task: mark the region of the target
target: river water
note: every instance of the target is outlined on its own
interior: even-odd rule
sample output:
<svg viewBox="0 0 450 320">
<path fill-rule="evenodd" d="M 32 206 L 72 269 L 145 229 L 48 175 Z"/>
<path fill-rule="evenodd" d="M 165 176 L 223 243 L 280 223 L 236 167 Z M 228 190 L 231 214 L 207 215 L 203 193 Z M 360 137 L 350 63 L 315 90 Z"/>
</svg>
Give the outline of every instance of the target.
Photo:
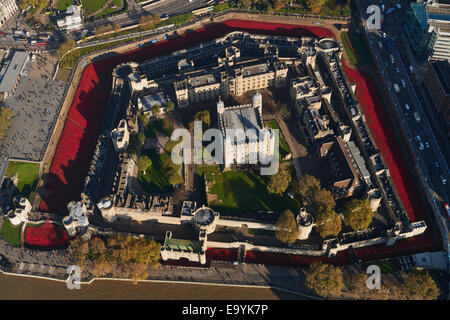
<svg viewBox="0 0 450 320">
<path fill-rule="evenodd" d="M 300 296 L 273 289 L 218 286 L 191 284 L 165 283 L 145 283 L 141 282 L 136 285 L 129 281 L 119 281 L 97 280 L 90 284 L 81 285 L 81 289 L 77 289 L 69 290 L 65 283 L 48 280 L 35 279 L 18 276 L 12 276 L 0 274 L 0 300 L 15 299 L 37 300 L 41 299 L 60 300 L 82 299 L 91 300 L 116 299 L 122 300 L 125 299 L 141 300 L 145 299 L 158 300 L 209 300 L 213 299 L 222 300 L 252 300 L 265 299 L 269 300 L 288 299 L 303 299 Z"/>
</svg>

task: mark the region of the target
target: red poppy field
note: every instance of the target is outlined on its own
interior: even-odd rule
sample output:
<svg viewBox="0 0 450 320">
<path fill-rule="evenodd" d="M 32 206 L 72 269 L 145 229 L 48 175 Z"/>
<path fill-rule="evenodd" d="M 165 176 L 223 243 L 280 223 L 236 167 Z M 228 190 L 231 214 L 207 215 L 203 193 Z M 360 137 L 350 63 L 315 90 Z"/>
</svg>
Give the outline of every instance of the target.
<svg viewBox="0 0 450 320">
<path fill-rule="evenodd" d="M 232 31 L 246 31 L 254 33 L 292 36 L 333 37 L 332 32 L 325 28 L 236 20 L 231 20 L 210 27 L 188 33 L 174 39 L 167 40 L 120 55 L 114 55 L 104 59 L 95 61 L 84 70 L 52 162 L 45 187 L 49 191 L 39 206 L 42 211 L 66 215 L 65 205 L 70 201 L 79 199 L 81 191 L 95 145 L 111 89 L 112 71 L 118 64 L 129 61 L 139 62 L 213 39 Z M 350 81 L 357 83 L 356 95 L 361 104 L 373 136 L 389 167 L 391 175 L 410 218 L 414 221 L 423 219 L 427 220 L 424 209 L 415 196 L 417 191 L 413 184 L 408 169 L 402 165 L 404 159 L 395 141 L 389 122 L 371 79 L 343 65 Z M 375 246 L 356 250 L 358 256 L 365 260 L 409 253 L 411 250 L 422 251 L 434 245 L 430 227 L 424 237 L 400 241 L 395 247 Z M 347 252 L 341 252 L 333 259 L 296 256 L 247 251 L 245 261 L 257 263 L 268 263 L 294 265 L 305 265 L 316 259 L 325 260 L 331 263 L 344 264 L 349 260 Z M 237 257 L 237 250 L 218 249 L 208 250 L 208 259 L 226 260 Z"/>
<path fill-rule="evenodd" d="M 63 247 L 67 245 L 70 238 L 67 233 L 65 229 L 61 226 L 56 225 L 52 223 L 48 221 L 38 226 L 27 226 L 25 230 L 25 242 L 28 246 L 35 247 Z"/>
</svg>

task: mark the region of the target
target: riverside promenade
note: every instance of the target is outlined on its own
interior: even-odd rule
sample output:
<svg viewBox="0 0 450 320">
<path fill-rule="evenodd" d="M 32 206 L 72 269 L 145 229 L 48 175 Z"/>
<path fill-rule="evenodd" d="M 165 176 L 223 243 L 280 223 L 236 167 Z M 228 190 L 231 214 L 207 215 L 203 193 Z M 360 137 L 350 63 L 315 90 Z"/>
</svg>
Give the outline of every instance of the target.
<svg viewBox="0 0 450 320">
<path fill-rule="evenodd" d="M 213 261 L 209 267 L 199 268 L 165 265 L 148 269 L 149 276 L 146 281 L 153 281 L 208 284 L 210 285 L 253 286 L 265 288 L 275 288 L 285 290 L 290 293 L 294 293 L 306 299 L 318 299 L 320 298 L 305 286 L 305 276 L 302 268 L 278 266 L 268 266 L 256 264 L 240 264 L 234 267 L 231 263 L 217 262 Z M 36 250 L 13 247 L 0 237 L 0 270 L 6 274 L 13 274 L 24 276 L 57 280 L 65 282 L 68 276 L 66 272 L 68 266 L 76 264 L 69 249 L 55 250 Z M 82 272 L 82 283 L 92 283 L 94 277 Z"/>
</svg>

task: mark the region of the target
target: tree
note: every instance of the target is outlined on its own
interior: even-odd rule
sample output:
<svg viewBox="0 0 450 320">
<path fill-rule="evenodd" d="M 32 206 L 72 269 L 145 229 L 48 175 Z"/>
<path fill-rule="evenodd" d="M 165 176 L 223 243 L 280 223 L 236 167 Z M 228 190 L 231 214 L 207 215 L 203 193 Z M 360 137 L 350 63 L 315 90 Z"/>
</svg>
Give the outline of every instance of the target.
<svg viewBox="0 0 450 320">
<path fill-rule="evenodd" d="M 153 115 L 157 115 L 160 114 L 160 106 L 156 105 L 152 107 L 152 111 Z"/>
<path fill-rule="evenodd" d="M 316 212 L 320 206 L 326 206 L 331 208 L 335 208 L 335 203 L 334 199 L 332 195 L 328 190 L 321 188 L 320 181 L 312 175 L 307 174 L 302 176 L 298 180 L 296 179 L 292 182 L 291 189 L 293 193 L 300 196 L 305 206 L 307 206 L 312 212 Z"/>
<path fill-rule="evenodd" d="M 146 127 L 147 126 L 149 122 L 149 117 L 148 119 L 147 115 L 143 114 L 139 116 L 139 119 L 143 127 Z"/>
<path fill-rule="evenodd" d="M 140 171 L 141 169 L 144 173 L 145 174 L 146 169 L 152 165 L 152 163 L 151 159 L 147 156 L 143 155 L 144 156 L 139 156 L 137 160 L 137 164 Z"/>
<path fill-rule="evenodd" d="M 403 278 L 403 282 L 399 287 L 405 294 L 407 299 L 412 300 L 435 300 L 440 296 L 440 291 L 435 282 L 427 270 L 420 270 L 416 269 L 411 271 Z"/>
<path fill-rule="evenodd" d="M 139 140 L 141 145 L 143 145 L 145 142 L 146 137 L 144 133 L 140 133 L 139 136 Z"/>
<path fill-rule="evenodd" d="M 113 25 L 113 29 L 114 31 L 118 31 L 121 30 L 122 26 L 121 28 L 120 24 L 117 24 L 117 23 Z"/>
<path fill-rule="evenodd" d="M 307 0 L 306 3 L 308 7 L 308 8 L 313 9 L 318 8 L 322 8 L 325 4 L 327 0 Z"/>
<path fill-rule="evenodd" d="M 334 198 L 331 193 L 331 192 L 323 188 L 321 188 L 311 193 L 310 197 L 311 199 L 311 211 L 316 212 L 320 206 L 325 206 L 330 208 L 334 208 L 335 206 L 335 202 Z"/>
<path fill-rule="evenodd" d="M 265 12 L 267 14 L 273 14 L 274 11 L 271 5 L 269 4 L 267 4 Z"/>
<path fill-rule="evenodd" d="M 366 199 L 355 199 L 346 203 L 344 209 L 344 213 L 345 223 L 350 226 L 354 230 L 359 230 L 366 229 L 371 223 L 373 219 L 373 213 L 370 207 L 369 201 Z"/>
<path fill-rule="evenodd" d="M 287 120 L 290 118 L 291 114 L 291 113 L 287 107 L 283 105 L 279 108 L 275 110 L 278 110 L 276 111 L 281 118 L 286 121 Z"/>
<path fill-rule="evenodd" d="M 7 107 L 3 106 L 1 106 L 0 117 L 0 139 L 4 138 L 5 132 L 10 126 L 11 124 L 11 117 L 13 116 L 14 112 L 13 110 Z"/>
<path fill-rule="evenodd" d="M 150 29 L 155 27 L 160 21 L 160 16 L 156 15 L 147 15 L 142 17 L 141 17 L 140 21 L 139 19 L 140 24 L 143 28 Z"/>
<path fill-rule="evenodd" d="M 293 193 L 298 195 L 302 198 L 303 202 L 307 202 L 311 197 L 310 192 L 311 194 L 311 190 L 320 189 L 320 181 L 313 176 L 312 175 L 304 174 L 306 175 L 302 175 L 299 179 L 294 179 L 292 183 L 292 191 Z"/>
<path fill-rule="evenodd" d="M 169 112 L 173 111 L 173 110 L 175 106 L 175 105 L 172 101 L 168 101 L 167 105 L 167 109 Z"/>
<path fill-rule="evenodd" d="M 67 39 L 65 42 L 60 45 L 56 52 L 57 57 L 60 58 L 67 52 L 72 49 L 75 48 L 76 43 L 75 40 L 71 39 Z"/>
<path fill-rule="evenodd" d="M 293 243 L 297 240 L 299 233 L 298 226 L 293 213 L 289 209 L 281 213 L 277 221 L 276 226 L 277 231 L 276 232 L 276 238 L 281 241 L 289 244 Z"/>
<path fill-rule="evenodd" d="M 363 299 L 368 300 L 366 299 L 377 300 L 384 300 L 388 299 L 389 295 L 389 290 L 385 286 L 381 285 L 380 289 L 375 288 L 370 290 L 367 285 L 368 274 L 360 273 L 351 278 L 350 291 L 359 299 Z"/>
<path fill-rule="evenodd" d="M 280 0 L 275 0 L 274 5 L 274 10 L 279 10 L 283 8 L 284 7 L 284 3 Z"/>
<path fill-rule="evenodd" d="M 270 177 L 270 181 L 267 187 L 268 192 L 274 194 L 281 194 L 285 192 L 289 186 L 291 182 L 292 178 L 291 168 L 286 165 L 280 165 L 278 172 Z"/>
<path fill-rule="evenodd" d="M 343 284 L 343 277 L 340 268 L 327 264 L 325 264 L 319 261 L 315 261 L 317 262 L 312 263 L 309 268 L 306 272 L 306 284 L 309 288 L 313 289 L 316 293 L 323 297 L 340 296 Z"/>
<path fill-rule="evenodd" d="M 341 230 L 341 219 L 334 210 L 326 206 L 321 206 L 318 210 L 316 216 L 316 229 L 322 238 L 325 238 L 329 236 L 337 236 Z"/>
</svg>

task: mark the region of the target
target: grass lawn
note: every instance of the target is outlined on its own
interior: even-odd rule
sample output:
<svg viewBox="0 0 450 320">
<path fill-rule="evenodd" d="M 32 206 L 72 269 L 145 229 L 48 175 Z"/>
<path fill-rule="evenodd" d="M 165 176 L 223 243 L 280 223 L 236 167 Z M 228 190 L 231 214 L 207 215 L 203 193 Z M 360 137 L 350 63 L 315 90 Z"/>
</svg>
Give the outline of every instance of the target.
<svg viewBox="0 0 450 320">
<path fill-rule="evenodd" d="M 84 16 L 87 16 L 93 13 L 101 8 L 106 2 L 106 0 L 82 0 L 82 8 L 84 12 Z"/>
<path fill-rule="evenodd" d="M 34 194 L 39 178 L 39 164 L 30 163 L 15 161 L 10 161 L 7 168 L 6 172 L 6 176 L 11 176 L 18 172 L 18 182 L 17 186 L 18 190 L 18 194 L 28 198 L 31 200 Z"/>
<path fill-rule="evenodd" d="M 341 32 L 341 39 L 348 57 L 350 61 L 353 65 L 363 65 L 372 63 L 370 54 L 369 50 L 366 45 L 363 35 L 356 32 L 353 31 L 349 32 Z"/>
<path fill-rule="evenodd" d="M 282 159 L 288 154 L 291 152 L 289 147 L 275 119 L 265 123 L 264 125 L 272 129 L 278 129 L 279 131 L 279 148 L 281 159 Z"/>
<path fill-rule="evenodd" d="M 106 16 L 110 14 L 113 14 L 117 12 L 122 11 L 123 7 L 123 3 L 122 0 L 112 0 L 111 3 L 116 5 L 118 7 L 114 8 L 111 8 L 111 6 L 109 6 L 104 10 L 100 13 L 95 16 L 96 18 L 99 17 Z"/>
<path fill-rule="evenodd" d="M 208 181 L 214 179 L 215 183 L 210 189 L 210 193 L 217 195 L 218 199 L 207 205 L 221 212 L 237 213 L 244 211 L 271 211 L 280 212 L 289 209 L 296 211 L 299 207 L 297 201 L 283 195 L 279 195 L 269 194 L 266 188 L 268 177 L 262 177 L 252 171 L 241 170 L 243 171 L 228 171 L 221 173 L 213 172 L 205 173 Z"/>
<path fill-rule="evenodd" d="M 9 220 L 10 219 L 5 219 L 3 223 L 2 227 L 0 231 L 0 235 L 13 246 L 20 247 L 21 245 L 20 235 L 20 231 L 21 225 L 17 226 L 13 226 Z"/>
<path fill-rule="evenodd" d="M 67 7 L 71 5 L 73 5 L 73 1 L 71 0 L 60 0 L 58 1 L 56 6 L 58 10 L 62 11 L 66 11 Z"/>
<path fill-rule="evenodd" d="M 160 155 L 152 151 L 146 151 L 141 154 L 148 156 L 152 161 L 152 165 L 147 169 L 145 174 L 141 171 L 139 171 L 138 176 L 138 180 L 140 184 L 144 189 L 146 191 L 150 193 L 167 193 L 173 191 L 173 186 L 169 183 L 168 179 L 168 175 L 169 171 L 174 170 L 167 166 L 168 163 L 173 164 L 169 154 L 164 153 Z M 179 164 L 176 168 L 177 173 L 178 172 Z"/>
</svg>

